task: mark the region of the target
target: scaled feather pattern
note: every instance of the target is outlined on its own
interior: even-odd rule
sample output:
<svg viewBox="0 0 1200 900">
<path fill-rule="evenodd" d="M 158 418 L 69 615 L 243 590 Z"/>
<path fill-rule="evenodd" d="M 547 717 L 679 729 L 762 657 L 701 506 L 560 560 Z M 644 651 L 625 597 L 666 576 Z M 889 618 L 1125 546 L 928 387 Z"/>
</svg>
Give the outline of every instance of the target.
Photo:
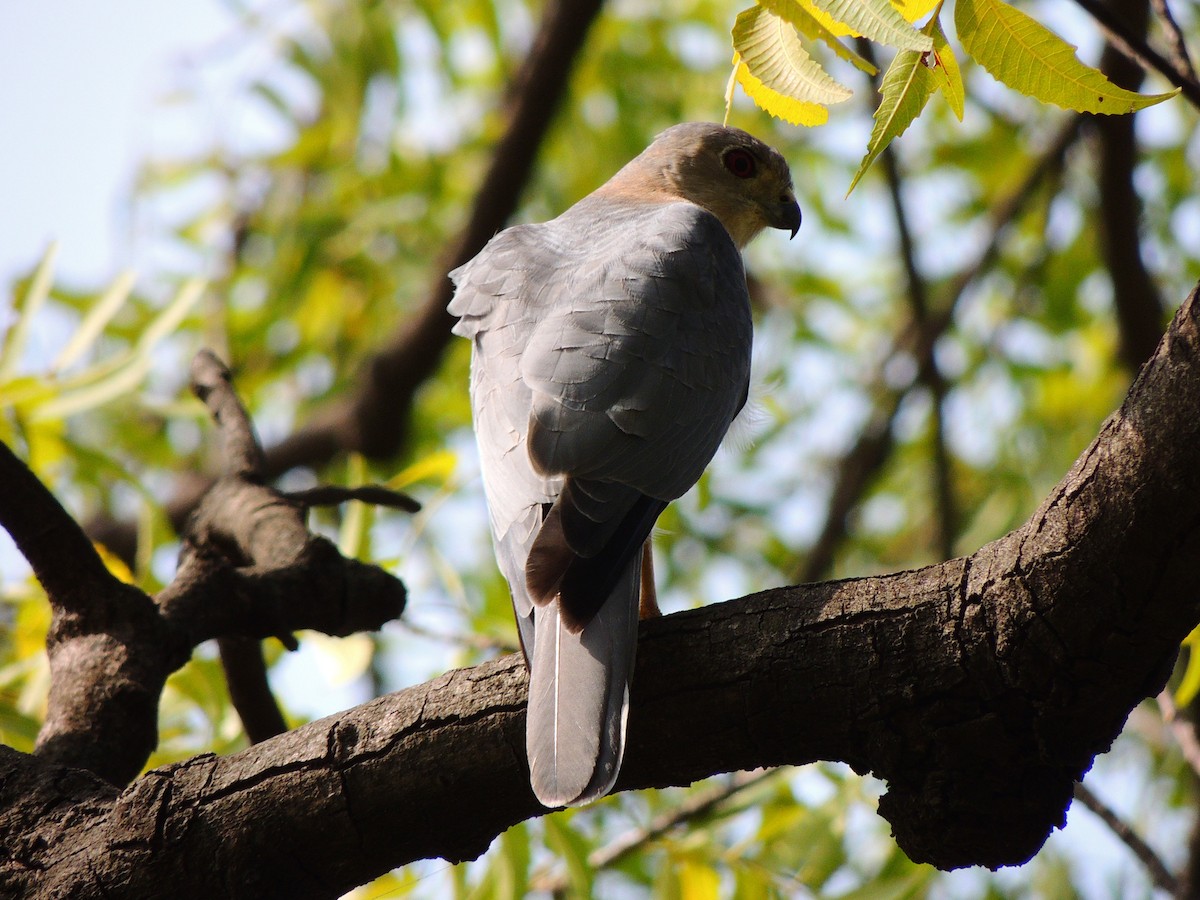
<svg viewBox="0 0 1200 900">
<path fill-rule="evenodd" d="M 497 562 L 509 584 L 530 676 L 527 740 L 531 786 L 546 807 L 587 804 L 611 790 L 620 768 L 636 647 L 643 546 L 663 508 L 696 483 L 747 397 L 753 329 L 740 247 L 766 226 L 796 231 L 801 221 L 787 165 L 776 151 L 739 129 L 694 122 L 669 129 L 603 186 L 550 222 L 510 227 L 493 238 L 476 257 L 450 274 L 457 290 L 448 310 L 459 319 L 454 332 L 473 341 L 470 394 Z"/>
</svg>

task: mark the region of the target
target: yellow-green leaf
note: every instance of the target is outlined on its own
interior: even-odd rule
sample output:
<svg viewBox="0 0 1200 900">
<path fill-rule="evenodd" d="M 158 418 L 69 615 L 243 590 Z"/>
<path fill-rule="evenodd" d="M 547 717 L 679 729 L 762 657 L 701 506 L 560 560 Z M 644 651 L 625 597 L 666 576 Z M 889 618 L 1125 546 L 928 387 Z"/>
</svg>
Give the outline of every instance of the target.
<svg viewBox="0 0 1200 900">
<path fill-rule="evenodd" d="M 759 0 L 760 5 L 791 24 L 804 36 L 812 40 L 819 40 L 826 44 L 836 55 L 872 77 L 878 71 L 876 67 L 841 43 L 837 34 L 830 30 L 815 13 L 815 8 L 796 0 Z M 832 21 L 826 14 L 819 14 L 827 21 Z"/>
<path fill-rule="evenodd" d="M 40 261 L 27 290 L 17 305 L 18 316 L 0 348 L 0 382 L 7 381 L 14 377 L 19 368 L 27 339 L 31 330 L 33 320 L 49 295 L 52 283 L 55 260 L 57 255 L 57 245 L 52 243 Z"/>
<path fill-rule="evenodd" d="M 940 0 L 891 0 L 892 4 L 905 19 L 910 22 L 915 22 L 923 17 L 940 4 Z"/>
<path fill-rule="evenodd" d="M 1180 707 L 1185 707 L 1191 704 L 1200 692 L 1200 625 L 1187 636 L 1182 644 L 1188 648 L 1187 662 L 1184 674 L 1175 692 L 1175 702 Z"/>
<path fill-rule="evenodd" d="M 932 39 L 915 29 L 888 0 L 812 0 L 813 5 L 836 20 L 851 28 L 854 32 L 877 42 L 903 50 L 926 52 L 932 49 Z"/>
<path fill-rule="evenodd" d="M 740 84 L 747 95 L 762 109 L 769 114 L 792 124 L 810 127 L 824 124 L 828 119 L 828 110 L 819 104 L 798 100 L 775 91 L 765 85 L 751 73 L 745 64 L 735 54 L 735 68 L 730 81 L 730 90 L 727 94 L 727 111 L 732 95 L 732 87 L 734 83 Z"/>
<path fill-rule="evenodd" d="M 1013 89 L 1046 103 L 1077 111 L 1107 114 L 1124 114 L 1158 103 L 1175 95 L 1178 90 L 1162 94 L 1142 95 L 1118 87 L 1099 71 L 1082 63 L 1075 54 L 1076 48 L 1028 16 L 1000 0 L 957 0 L 955 12 L 956 30 L 965 50 L 995 78 Z"/>
<path fill-rule="evenodd" d="M 963 118 L 965 105 L 965 90 L 960 68 L 955 55 L 940 24 L 940 2 L 938 12 L 931 21 L 932 25 L 931 35 L 934 42 L 933 54 L 937 67 L 933 70 L 938 89 L 960 122 Z"/>
<path fill-rule="evenodd" d="M 908 49 L 897 53 L 883 80 L 880 89 L 882 99 L 874 117 L 874 124 L 866 153 L 848 189 L 848 195 L 881 152 L 917 118 L 938 84 L 932 72 L 925 62 L 925 54 Z"/>
<path fill-rule="evenodd" d="M 401 490 L 417 482 L 426 480 L 444 483 L 452 476 L 457 466 L 457 454 L 449 450 L 440 450 L 431 453 L 406 467 L 387 481 L 387 487 L 396 490 Z"/>
<path fill-rule="evenodd" d="M 748 94 L 760 107 L 774 115 L 796 124 L 815 124 L 828 118 L 822 105 L 844 101 L 852 95 L 851 91 L 830 77 L 805 51 L 793 26 L 764 7 L 757 5 L 738 14 L 732 33 L 735 52 L 736 77 Z"/>
<path fill-rule="evenodd" d="M 58 372 L 70 366 L 91 347 L 110 321 L 128 300 L 135 282 L 135 275 L 128 271 L 121 274 L 95 303 L 84 318 L 68 343 L 51 364 L 51 372 Z"/>
</svg>

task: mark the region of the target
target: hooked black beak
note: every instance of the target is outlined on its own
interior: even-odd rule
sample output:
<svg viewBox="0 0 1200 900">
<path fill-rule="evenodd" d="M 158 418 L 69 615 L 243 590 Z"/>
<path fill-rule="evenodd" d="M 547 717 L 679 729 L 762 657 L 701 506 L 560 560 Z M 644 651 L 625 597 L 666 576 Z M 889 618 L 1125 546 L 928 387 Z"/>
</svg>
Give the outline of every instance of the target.
<svg viewBox="0 0 1200 900">
<path fill-rule="evenodd" d="M 788 231 L 793 239 L 801 226 L 801 213 L 798 203 L 790 192 L 781 196 L 778 203 L 773 210 L 770 225 L 775 228 Z"/>
</svg>

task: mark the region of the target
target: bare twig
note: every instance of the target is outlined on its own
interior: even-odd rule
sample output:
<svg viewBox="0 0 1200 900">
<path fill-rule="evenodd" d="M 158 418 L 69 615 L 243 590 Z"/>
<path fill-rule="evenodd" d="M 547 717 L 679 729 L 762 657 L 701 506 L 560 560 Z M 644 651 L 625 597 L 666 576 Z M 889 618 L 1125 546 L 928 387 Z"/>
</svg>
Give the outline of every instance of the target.
<svg viewBox="0 0 1200 900">
<path fill-rule="evenodd" d="M 1200 109 L 1200 84 L 1189 71 L 1182 71 L 1156 51 L 1110 8 L 1099 0 L 1076 0 L 1077 4 L 1089 13 L 1101 27 L 1110 43 L 1124 54 L 1148 71 L 1156 71 L 1177 87 L 1192 105 Z"/>
<path fill-rule="evenodd" d="M 588 866 L 595 871 L 613 866 L 677 827 L 707 816 L 722 804 L 780 772 L 777 767 L 736 773 L 726 781 L 690 795 L 675 808 L 659 815 L 648 825 L 625 832 L 606 845 L 591 852 L 588 857 Z M 567 891 L 571 885 L 567 874 L 561 872 L 555 875 L 547 874 L 533 880 L 530 890 L 560 895 Z"/>
<path fill-rule="evenodd" d="M 1176 70 L 1195 80 L 1196 74 L 1182 33 L 1171 12 L 1166 0 L 1151 0 L 1151 5 L 1163 28 L 1171 53 L 1171 61 Z"/>
<path fill-rule="evenodd" d="M 1074 797 L 1104 822 L 1118 839 L 1130 849 L 1144 867 L 1155 886 L 1175 897 L 1179 886 L 1178 880 L 1170 871 L 1159 855 L 1123 820 L 1108 806 L 1091 792 L 1081 781 L 1075 784 Z"/>
<path fill-rule="evenodd" d="M 897 358 L 908 357 L 915 359 L 917 375 L 932 356 L 936 341 L 951 324 L 957 306 L 967 289 L 994 261 L 1009 226 L 1025 209 L 1036 193 L 1039 186 L 1060 171 L 1065 154 L 1079 134 L 1080 116 L 1073 116 L 1066 121 L 1046 148 L 1031 164 L 1024 179 L 1012 192 L 995 204 L 991 213 L 991 236 L 975 261 L 956 275 L 941 292 L 944 299 L 928 315 L 923 326 L 912 317 L 900 331 L 869 382 L 874 384 L 875 405 L 854 446 L 844 455 L 838 468 L 826 510 L 823 527 L 815 543 L 795 568 L 793 577 L 802 582 L 814 581 L 823 576 L 832 566 L 837 547 L 845 537 L 848 517 L 887 458 L 892 446 L 892 423 L 903 399 L 918 382 L 916 377 L 898 387 L 889 386 L 883 375 Z"/>
<path fill-rule="evenodd" d="M 1195 725 L 1192 721 L 1180 716 L 1170 690 L 1163 690 L 1156 698 L 1163 720 L 1168 727 L 1178 746 L 1185 760 L 1196 775 L 1200 777 L 1200 738 L 1197 737 Z"/>
<path fill-rule="evenodd" d="M 346 487 L 335 485 L 322 485 L 311 488 L 284 493 L 289 500 L 307 508 L 323 506 L 331 506 L 354 500 L 373 505 L 398 509 L 411 513 L 415 513 L 421 511 L 421 504 L 407 494 L 379 485 L 363 485 L 355 487 Z"/>
</svg>

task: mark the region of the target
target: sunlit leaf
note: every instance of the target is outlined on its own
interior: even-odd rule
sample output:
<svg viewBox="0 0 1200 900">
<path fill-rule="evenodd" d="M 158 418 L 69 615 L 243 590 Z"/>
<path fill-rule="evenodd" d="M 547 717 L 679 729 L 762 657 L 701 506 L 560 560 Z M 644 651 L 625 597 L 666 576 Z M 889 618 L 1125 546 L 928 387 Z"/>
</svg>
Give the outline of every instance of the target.
<svg viewBox="0 0 1200 900">
<path fill-rule="evenodd" d="M 828 112 L 822 104 L 840 102 L 851 96 L 851 92 L 828 76 L 803 48 L 794 27 L 762 6 L 755 6 L 739 15 L 734 27 L 734 68 L 726 94 L 726 119 L 731 108 L 733 87 L 736 82 L 758 106 L 772 115 L 794 124 L 812 126 L 828 121 Z M 744 58 L 743 50 L 751 56 L 753 65 Z"/>
<path fill-rule="evenodd" d="M 877 157 L 895 138 L 900 136 L 920 114 L 939 83 L 926 63 L 926 54 L 905 49 L 896 54 L 880 85 L 881 101 L 874 115 L 874 125 L 869 139 L 868 150 L 851 182 L 848 195 Z"/>
<path fill-rule="evenodd" d="M 151 368 L 153 351 L 161 341 L 176 330 L 203 295 L 205 282 L 200 279 L 189 279 L 176 296 L 144 330 L 128 360 L 117 370 L 102 380 L 62 395 L 42 405 L 31 414 L 31 421 L 38 421 L 64 417 L 99 406 L 135 389 L 140 385 Z"/>
<path fill-rule="evenodd" d="M 1187 661 L 1184 673 L 1175 692 L 1175 703 L 1182 708 L 1189 706 L 1200 692 L 1200 625 L 1186 637 L 1183 643 L 1188 649 Z"/>
<path fill-rule="evenodd" d="M 112 283 L 95 303 L 84 318 L 66 345 L 51 364 L 51 372 L 57 372 L 67 368 L 90 349 L 114 315 L 123 307 L 130 295 L 136 278 L 132 272 L 124 272 Z"/>
<path fill-rule="evenodd" d="M 874 75 L 878 71 L 876 67 L 848 48 L 839 40 L 837 35 L 826 26 L 818 16 L 815 8 L 794 0 L 759 0 L 760 5 L 791 24 L 803 35 L 813 40 L 820 40 L 838 56 L 869 75 Z M 828 20 L 828 16 L 822 13 L 823 19 Z"/>
<path fill-rule="evenodd" d="M 401 490 L 413 484 L 423 481 L 445 482 L 454 474 L 458 461 L 457 454 L 449 450 L 440 450 L 425 456 L 403 469 L 387 481 L 387 486 L 395 490 Z"/>
<path fill-rule="evenodd" d="M 933 55 L 936 65 L 933 70 L 938 90 L 943 96 L 958 120 L 962 122 L 965 106 L 965 90 L 960 68 L 955 55 L 940 24 L 940 11 L 941 7 L 939 2 L 938 13 L 933 17 L 931 35 L 934 42 Z"/>
<path fill-rule="evenodd" d="M 903 50 L 926 51 L 932 49 L 932 42 L 929 37 L 914 29 L 908 20 L 887 0 L 810 0 L 816 8 L 826 13 L 833 19 L 846 25 L 855 33 L 880 43 Z"/>
<path fill-rule="evenodd" d="M 914 22 L 922 18 L 940 4 L 941 0 L 891 0 L 892 4 L 907 21 Z"/>
<path fill-rule="evenodd" d="M 1030 17 L 1000 0 L 956 0 L 955 25 L 964 49 L 995 78 L 1013 89 L 1046 103 L 1081 112 L 1123 114 L 1153 105 L 1175 96 L 1179 89 L 1161 94 L 1143 95 L 1120 88 L 1099 71 L 1082 63 L 1076 56 L 1076 48 Z"/>
<path fill-rule="evenodd" d="M 57 244 L 51 244 L 41 259 L 26 291 L 16 305 L 17 317 L 0 347 L 0 383 L 10 380 L 19 369 L 34 319 L 48 297 L 51 289 L 54 266 L 57 255 Z"/>
</svg>

